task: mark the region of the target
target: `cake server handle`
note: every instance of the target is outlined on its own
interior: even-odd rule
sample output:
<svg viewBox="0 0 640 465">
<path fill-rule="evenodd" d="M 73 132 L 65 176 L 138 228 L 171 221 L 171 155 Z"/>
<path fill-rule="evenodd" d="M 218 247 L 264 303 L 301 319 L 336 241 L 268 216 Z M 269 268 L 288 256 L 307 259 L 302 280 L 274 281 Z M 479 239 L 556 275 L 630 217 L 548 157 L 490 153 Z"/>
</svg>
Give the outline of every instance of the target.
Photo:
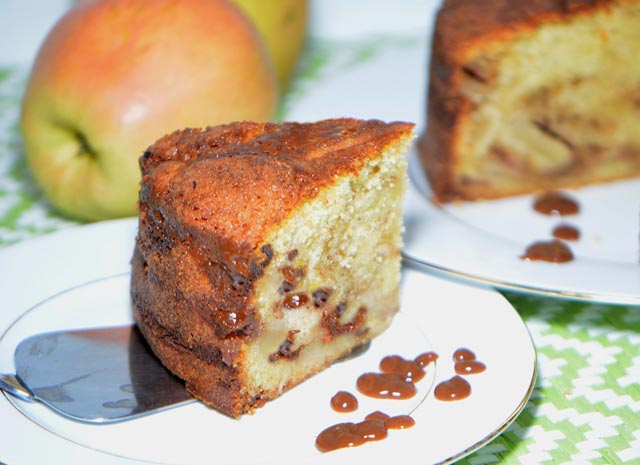
<svg viewBox="0 0 640 465">
<path fill-rule="evenodd" d="M 6 374 L 0 373 L 0 390 L 4 391 L 22 400 L 29 402 L 33 402 L 36 400 L 34 396 L 20 381 L 17 376 L 10 374 Z"/>
</svg>

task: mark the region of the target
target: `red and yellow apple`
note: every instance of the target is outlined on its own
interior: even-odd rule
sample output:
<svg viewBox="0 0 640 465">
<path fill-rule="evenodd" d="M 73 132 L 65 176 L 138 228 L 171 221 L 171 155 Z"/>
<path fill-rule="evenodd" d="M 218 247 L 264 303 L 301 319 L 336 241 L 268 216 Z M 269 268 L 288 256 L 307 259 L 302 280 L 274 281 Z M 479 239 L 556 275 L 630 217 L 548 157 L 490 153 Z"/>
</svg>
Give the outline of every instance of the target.
<svg viewBox="0 0 640 465">
<path fill-rule="evenodd" d="M 255 28 L 237 6 L 225 0 L 96 0 L 81 3 L 68 11 L 56 24 L 43 42 L 33 65 L 22 105 L 21 126 L 26 157 L 36 180 L 53 204 L 64 213 L 81 219 L 94 220 L 135 215 L 140 176 L 138 159 L 147 147 L 162 135 L 184 127 L 200 127 L 238 120 L 266 121 L 273 118 L 278 102 L 278 84 L 266 49 Z"/>
<path fill-rule="evenodd" d="M 282 89 L 286 87 L 292 76 L 298 61 L 302 53 L 306 39 L 309 19 L 309 0 L 231 0 L 250 18 L 258 30 L 265 43 L 274 65 L 277 78 Z M 92 0 L 75 0 L 76 3 L 86 3 Z"/>
<path fill-rule="evenodd" d="M 291 78 L 303 50 L 307 34 L 309 15 L 309 0 L 233 0 L 247 15 L 254 23 L 264 40 L 274 64 L 276 72 L 281 88 L 285 88 Z"/>
</svg>

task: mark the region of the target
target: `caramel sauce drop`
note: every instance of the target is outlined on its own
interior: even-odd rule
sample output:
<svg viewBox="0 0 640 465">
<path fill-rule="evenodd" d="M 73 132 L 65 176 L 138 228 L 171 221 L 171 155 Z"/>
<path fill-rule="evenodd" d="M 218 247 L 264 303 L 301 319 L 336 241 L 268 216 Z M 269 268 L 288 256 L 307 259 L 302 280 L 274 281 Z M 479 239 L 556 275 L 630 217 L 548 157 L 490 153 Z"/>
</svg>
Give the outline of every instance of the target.
<svg viewBox="0 0 640 465">
<path fill-rule="evenodd" d="M 356 397 L 352 394 L 348 392 L 344 391 L 339 391 L 332 397 L 330 402 L 331 406 L 335 411 L 343 413 L 356 411 L 358 407 L 358 402 Z"/>
<path fill-rule="evenodd" d="M 417 363 L 423 368 L 434 362 L 438 359 L 438 354 L 434 352 L 427 352 L 417 356 L 414 360 Z"/>
<path fill-rule="evenodd" d="M 407 415 L 398 415 L 393 417 L 387 418 L 384 422 L 386 429 L 406 429 L 411 427 L 415 425 L 415 420 L 411 416 Z"/>
<path fill-rule="evenodd" d="M 338 449 L 349 447 L 356 447 L 368 442 L 381 440 L 387 438 L 389 429 L 406 429 L 415 425 L 415 421 L 410 415 L 399 415 L 392 417 L 379 411 L 368 414 L 364 421 L 357 423 L 346 422 L 337 424 L 329 427 L 322 431 L 316 438 L 316 448 L 322 452 L 327 452 Z"/>
<path fill-rule="evenodd" d="M 534 202 L 533 208 L 538 212 L 547 215 L 562 215 L 560 216 L 577 214 L 580 210 L 577 202 L 562 192 L 552 191 L 553 192 L 548 192 L 537 197 Z"/>
<path fill-rule="evenodd" d="M 390 418 L 390 416 L 380 411 L 376 411 L 369 414 L 365 417 L 366 420 L 373 419 L 382 420 L 380 421 L 385 421 Z"/>
<path fill-rule="evenodd" d="M 299 294 L 293 294 L 289 295 L 284 299 L 283 304 L 285 308 L 290 309 L 295 309 L 303 306 L 307 304 L 310 298 L 306 295 L 301 293 Z"/>
<path fill-rule="evenodd" d="M 340 423 L 329 427 L 320 433 L 316 439 L 316 447 L 322 452 L 327 452 L 342 448 L 359 446 L 367 442 L 381 440 L 387 437 L 388 433 L 384 421 L 375 419 L 371 419 L 356 423 Z"/>
<path fill-rule="evenodd" d="M 480 373 L 486 370 L 486 365 L 480 361 L 474 360 L 464 360 L 460 361 L 457 361 L 454 366 L 454 369 L 457 374 L 464 375 L 475 374 Z"/>
<path fill-rule="evenodd" d="M 466 348 L 459 348 L 453 353 L 454 370 L 457 374 L 464 375 L 480 373 L 486 370 L 486 365 L 476 359 L 476 354 L 472 351 Z"/>
<path fill-rule="evenodd" d="M 573 226 L 566 224 L 560 224 L 553 229 L 552 234 L 555 238 L 570 241 L 577 241 L 580 237 L 580 231 Z"/>
<path fill-rule="evenodd" d="M 469 361 L 476 360 L 476 354 L 472 351 L 470 349 L 464 348 L 460 348 L 455 351 L 454 350 L 453 359 L 454 362 Z"/>
<path fill-rule="evenodd" d="M 471 386 L 465 379 L 457 375 L 449 379 L 441 382 L 435 387 L 434 394 L 437 399 L 443 401 L 455 401 L 464 399 L 470 396 L 471 392 Z"/>
<path fill-rule="evenodd" d="M 528 246 L 525 252 L 520 258 L 522 259 L 536 261 L 545 261 L 555 263 L 563 263 L 571 261 L 574 259 L 574 255 L 568 246 L 560 240 L 555 239 L 551 241 L 540 241 Z"/>
<path fill-rule="evenodd" d="M 357 388 L 361 393 L 370 397 L 384 399 L 407 399 L 415 396 L 417 390 L 414 384 L 405 380 L 402 376 L 390 373 L 365 373 L 357 378 Z"/>
<path fill-rule="evenodd" d="M 397 374 L 407 381 L 415 383 L 421 380 L 426 374 L 421 365 L 417 362 L 413 360 L 407 360 L 400 356 L 396 355 L 390 355 L 382 359 L 380 363 L 380 368 L 381 372 L 391 374 Z"/>
</svg>

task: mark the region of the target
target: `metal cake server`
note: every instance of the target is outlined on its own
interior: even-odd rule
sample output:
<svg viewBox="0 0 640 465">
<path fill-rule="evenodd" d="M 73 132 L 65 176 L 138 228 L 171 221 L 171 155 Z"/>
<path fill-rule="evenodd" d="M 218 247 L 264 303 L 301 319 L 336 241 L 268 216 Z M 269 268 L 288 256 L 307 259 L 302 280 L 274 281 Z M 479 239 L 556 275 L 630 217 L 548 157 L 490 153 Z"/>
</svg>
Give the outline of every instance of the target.
<svg viewBox="0 0 640 465">
<path fill-rule="evenodd" d="M 187 393 L 183 382 L 170 373 L 154 355 L 134 325 L 116 327 L 62 331 L 38 334 L 27 338 L 17 345 L 14 355 L 16 374 L 0 374 L 0 389 L 20 399 L 30 402 L 40 402 L 63 416 L 83 422 L 94 423 L 111 423 L 135 418 L 195 400 Z"/>
</svg>

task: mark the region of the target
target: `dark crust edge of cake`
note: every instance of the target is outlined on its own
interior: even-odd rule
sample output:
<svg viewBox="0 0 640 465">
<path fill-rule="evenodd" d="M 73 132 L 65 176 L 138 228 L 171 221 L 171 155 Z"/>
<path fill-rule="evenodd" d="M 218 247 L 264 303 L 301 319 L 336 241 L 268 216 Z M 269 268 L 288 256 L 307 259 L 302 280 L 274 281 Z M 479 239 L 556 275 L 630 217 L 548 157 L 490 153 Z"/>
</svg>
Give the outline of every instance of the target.
<svg viewBox="0 0 640 465">
<path fill-rule="evenodd" d="M 502 39 L 510 35 L 517 35 L 524 29 L 534 29 L 544 23 L 565 21 L 581 14 L 588 14 L 596 10 L 609 8 L 619 3 L 632 3 L 638 0 L 445 0 L 438 12 L 434 32 L 434 43 L 447 44 L 451 54 L 460 56 L 461 51 L 479 41 L 485 42 Z"/>
<path fill-rule="evenodd" d="M 237 122 L 212 127 L 183 129 L 164 136 L 150 146 L 140 159 L 143 181 L 140 200 L 152 200 L 169 189 L 174 197 L 180 197 L 181 204 L 165 205 L 166 213 L 177 217 L 176 221 L 193 225 L 206 221 L 208 230 L 215 229 L 220 236 L 236 243 L 246 242 L 251 246 L 261 243 L 276 223 L 285 219 L 290 211 L 302 202 L 314 198 L 320 190 L 334 182 L 336 177 L 345 174 L 354 174 L 376 153 L 383 150 L 400 137 L 412 133 L 414 124 L 398 121 L 386 123 L 379 120 L 361 120 L 350 118 L 338 118 L 309 123 L 286 122 L 278 123 Z M 200 193 L 207 190 L 230 195 L 219 195 L 214 199 L 204 199 Z M 206 169 L 210 176 L 198 176 Z M 248 170 L 254 175 L 245 177 Z"/>
<path fill-rule="evenodd" d="M 476 195 L 468 196 L 453 184 L 453 171 L 456 157 L 453 148 L 460 127 L 466 120 L 473 104 L 459 92 L 460 83 L 467 51 L 476 44 L 484 44 L 518 34 L 523 30 L 532 29 L 545 22 L 560 22 L 581 14 L 588 14 L 596 10 L 610 7 L 616 4 L 617 0 L 531 0 L 520 3 L 509 0 L 445 0 L 437 15 L 433 34 L 430 60 L 428 65 L 429 79 L 426 107 L 426 127 L 417 144 L 419 157 L 425 174 L 430 184 L 432 199 L 436 204 L 460 200 L 480 200 Z M 637 0 L 623 0 L 623 3 L 632 2 Z"/>
<path fill-rule="evenodd" d="M 135 321 L 140 331 L 153 351 L 167 369 L 185 381 L 187 391 L 207 404 L 232 417 L 238 417 L 248 410 L 241 405 L 252 405 L 256 408 L 263 404 L 259 399 L 248 399 L 244 396 L 238 375 L 232 364 L 240 362 L 237 356 L 230 360 L 231 364 L 225 363 L 221 357 L 203 357 L 201 351 L 187 345 L 168 329 L 159 324 L 149 308 L 149 302 L 145 300 L 149 277 L 142 264 L 143 259 L 136 245 L 132 261 L 131 297 Z"/>
</svg>

